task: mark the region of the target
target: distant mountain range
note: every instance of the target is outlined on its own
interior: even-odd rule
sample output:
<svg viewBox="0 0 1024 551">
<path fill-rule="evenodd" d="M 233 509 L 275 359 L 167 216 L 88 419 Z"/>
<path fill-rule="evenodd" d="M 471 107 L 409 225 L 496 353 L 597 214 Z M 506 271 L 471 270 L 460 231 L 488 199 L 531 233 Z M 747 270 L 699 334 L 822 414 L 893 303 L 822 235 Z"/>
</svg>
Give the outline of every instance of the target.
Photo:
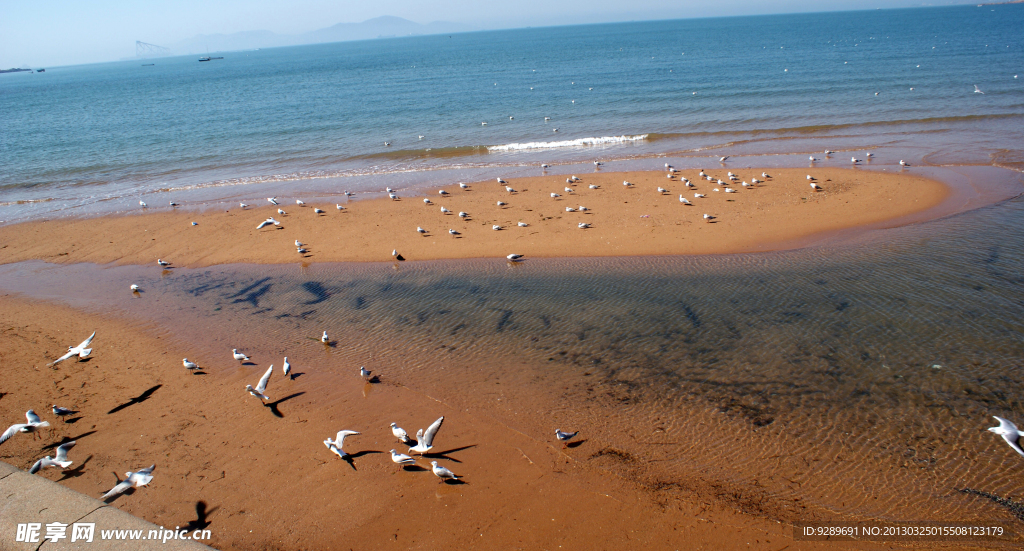
<svg viewBox="0 0 1024 551">
<path fill-rule="evenodd" d="M 324 43 L 381 38 L 466 32 L 479 30 L 468 25 L 440 21 L 422 24 L 398 17 L 390 16 L 382 16 L 359 23 L 341 23 L 325 28 L 305 33 L 293 35 L 277 34 L 267 30 L 247 31 L 229 34 L 219 34 L 199 35 L 172 45 L 170 55 L 242 50 L 306 44 Z"/>
</svg>

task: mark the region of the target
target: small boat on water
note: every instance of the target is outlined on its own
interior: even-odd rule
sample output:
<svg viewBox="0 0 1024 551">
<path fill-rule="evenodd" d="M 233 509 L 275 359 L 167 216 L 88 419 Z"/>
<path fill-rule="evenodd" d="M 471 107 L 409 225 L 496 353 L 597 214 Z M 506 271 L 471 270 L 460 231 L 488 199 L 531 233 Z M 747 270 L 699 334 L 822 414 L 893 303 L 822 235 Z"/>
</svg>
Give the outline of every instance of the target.
<svg viewBox="0 0 1024 551">
<path fill-rule="evenodd" d="M 45 69 L 37 69 L 36 72 L 41 73 L 41 72 L 45 72 Z"/>
<path fill-rule="evenodd" d="M 223 59 L 223 57 L 216 57 L 204 56 L 206 57 L 202 57 L 197 61 L 203 62 L 213 60 Z"/>
</svg>

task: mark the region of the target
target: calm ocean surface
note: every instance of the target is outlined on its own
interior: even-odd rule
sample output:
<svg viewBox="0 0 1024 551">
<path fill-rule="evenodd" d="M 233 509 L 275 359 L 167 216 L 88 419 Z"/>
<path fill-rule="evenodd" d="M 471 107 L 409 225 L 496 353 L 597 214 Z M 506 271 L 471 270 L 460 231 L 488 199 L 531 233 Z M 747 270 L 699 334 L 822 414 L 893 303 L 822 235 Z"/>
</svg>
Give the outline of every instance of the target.
<svg viewBox="0 0 1024 551">
<path fill-rule="evenodd" d="M 389 39 L 224 53 L 224 59 L 201 63 L 193 56 L 50 68 L 44 73 L 0 74 L 0 221 L 125 210 L 142 198 L 157 206 L 171 199 L 196 203 L 264 196 L 264 192 L 331 195 L 344 190 L 378 190 L 386 184 L 405 189 L 460 180 L 538 174 L 540 162 L 553 163 L 552 171 L 579 171 L 595 159 L 605 160 L 609 169 L 657 168 L 665 156 L 694 167 L 726 153 L 746 166 L 804 163 L 807 153 L 830 149 L 848 152 L 876 151 L 875 164 L 891 164 L 902 158 L 916 164 L 991 164 L 1024 168 L 1024 75 L 1024 9 L 1021 4 L 684 20 L 516 30 Z M 829 163 L 846 167 L 850 154 L 839 153 Z"/>
</svg>

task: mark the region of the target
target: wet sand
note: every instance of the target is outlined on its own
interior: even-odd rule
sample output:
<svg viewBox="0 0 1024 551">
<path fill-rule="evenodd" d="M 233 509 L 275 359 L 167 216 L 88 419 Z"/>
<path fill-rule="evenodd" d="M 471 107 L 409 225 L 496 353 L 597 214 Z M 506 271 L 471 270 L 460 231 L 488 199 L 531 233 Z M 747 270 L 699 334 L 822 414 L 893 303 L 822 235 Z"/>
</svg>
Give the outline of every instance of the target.
<svg viewBox="0 0 1024 551">
<path fill-rule="evenodd" d="M 571 449 L 500 422 L 501 413 L 473 403 L 447 403 L 392 376 L 370 386 L 357 377 L 330 383 L 309 373 L 318 362 L 300 355 L 290 358 L 300 376 L 288 381 L 277 370 L 267 389 L 275 407 L 265 407 L 244 391 L 245 384 L 255 383 L 266 364 L 241 366 L 229 359 L 199 362 L 205 375 L 192 375 L 180 366 L 184 346 L 169 334 L 65 307 L 8 296 L 0 297 L 0 344 L 5 366 L 19 366 L 18 376 L 4 378 L 0 418 L 16 422 L 31 407 L 52 425 L 37 438 L 18 434 L 0 447 L 0 459 L 24 469 L 67 438 L 78 440 L 69 457 L 76 462 L 64 473 L 50 468 L 39 474 L 90 496 L 99 496 L 115 484 L 114 474 L 156 463 L 154 483 L 113 501 L 115 506 L 159 525 L 205 527 L 213 532 L 212 546 L 225 549 L 272 549 L 401 548 L 424 549 L 509 548 L 602 548 L 815 549 L 884 547 L 869 543 L 811 543 L 792 540 L 792 528 L 764 516 L 743 514 L 695 480 L 665 485 L 645 476 L 643 463 L 627 465 L 628 455 L 600 444 L 600 435 L 589 436 Z M 433 457 L 419 459 L 416 467 L 400 472 L 387 453 L 392 447 L 404 451 L 390 434 L 391 420 L 411 431 L 445 415 Z M 85 361 L 68 360 L 50 369 L 46 363 L 95 330 L 93 357 Z M 350 463 L 330 454 L 321 441 L 343 428 L 363 433 L 345 440 Z M 464 476 L 465 484 L 442 484 L 427 470 L 431 458 Z M 81 411 L 66 423 L 56 420 L 47 407 L 53 403 Z M 515 407 L 530 411 L 529 393 L 515 393 L 516 381 L 509 387 Z"/>
<path fill-rule="evenodd" d="M 509 180 L 515 194 L 493 181 L 446 187 L 447 197 L 432 192 L 429 205 L 415 195 L 396 199 L 360 196 L 336 209 L 334 204 L 296 205 L 294 197 L 279 197 L 284 216 L 268 203 L 223 211 L 150 208 L 136 214 L 84 219 L 40 221 L 0 227 L 0 263 L 37 259 L 63 263 L 85 262 L 150 264 L 161 258 L 177 266 L 195 267 L 229 263 L 274 263 L 390 260 L 393 249 L 409 260 L 503 257 L 511 253 L 535 257 L 675 255 L 730 253 L 791 247 L 809 237 L 894 220 L 938 206 L 950 195 L 947 185 L 918 176 L 849 169 L 770 169 L 771 178 L 747 188 L 740 184 L 761 178 L 762 169 L 734 169 L 740 180 L 731 184 L 736 193 L 725 193 L 725 186 L 699 179 L 697 170 L 683 170 L 671 179 L 661 172 L 587 174 L 571 185 L 560 175 Z M 727 169 L 707 169 L 707 175 L 727 181 Z M 259 223 L 272 215 L 281 223 L 256 230 Z M 294 240 L 305 242 L 305 254 L 297 253 Z M 821 190 L 812 189 L 806 175 L 813 175 Z M 688 177 L 694 186 L 686 188 L 679 178 Z M 679 201 L 680 193 L 692 203 L 686 206 Z M 465 219 L 456 216 L 461 210 L 469 214 Z M 452 212 L 443 215 L 442 205 Z"/>
</svg>

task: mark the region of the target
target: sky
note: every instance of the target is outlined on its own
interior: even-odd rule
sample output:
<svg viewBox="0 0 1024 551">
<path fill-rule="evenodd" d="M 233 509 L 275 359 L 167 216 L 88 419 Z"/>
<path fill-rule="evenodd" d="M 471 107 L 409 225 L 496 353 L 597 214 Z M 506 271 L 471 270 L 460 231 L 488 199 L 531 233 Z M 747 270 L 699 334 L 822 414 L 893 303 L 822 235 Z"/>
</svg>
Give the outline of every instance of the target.
<svg viewBox="0 0 1024 551">
<path fill-rule="evenodd" d="M 448 21 L 467 24 L 479 30 L 643 20 L 908 7 L 977 3 L 969 0 L 935 0 L 927 3 L 911 0 L 634 0 L 516 0 L 512 2 L 492 2 L 476 0 L 377 0 L 373 2 L 326 0 L 155 0 L 34 0 L 30 2 L 0 0 L 0 68 L 58 66 L 117 60 L 135 56 L 135 40 L 168 46 L 199 34 L 230 33 L 265 29 L 280 34 L 297 34 L 341 23 L 359 22 L 388 14 L 421 23 Z"/>
</svg>

